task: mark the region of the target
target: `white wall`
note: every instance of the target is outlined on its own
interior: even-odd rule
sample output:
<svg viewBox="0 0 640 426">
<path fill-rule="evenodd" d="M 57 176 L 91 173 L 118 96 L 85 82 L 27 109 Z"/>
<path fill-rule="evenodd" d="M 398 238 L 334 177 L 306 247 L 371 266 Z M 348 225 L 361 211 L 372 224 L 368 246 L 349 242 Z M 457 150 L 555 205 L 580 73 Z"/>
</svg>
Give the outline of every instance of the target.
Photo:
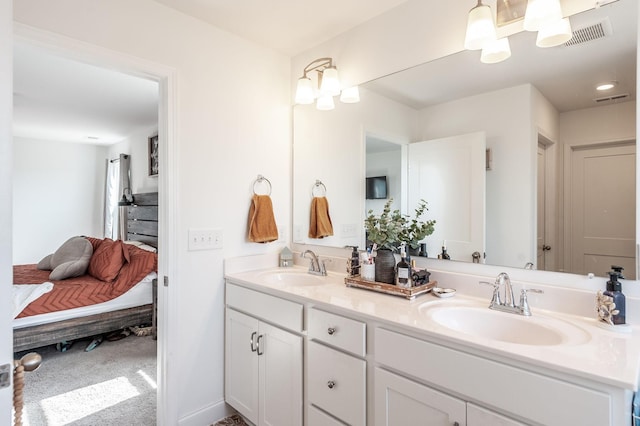
<svg viewBox="0 0 640 426">
<path fill-rule="evenodd" d="M 13 159 L 12 148 L 12 105 L 13 99 L 12 92 L 13 46 L 12 33 L 12 0 L 0 0 L 0 349 L 0 365 L 13 365 L 13 346 L 11 321 L 12 317 L 12 289 L 9 283 L 13 282 L 12 275 L 12 163 Z M 12 404 L 12 386 L 0 389 L 0 424 L 11 424 Z"/>
<path fill-rule="evenodd" d="M 414 130 L 416 110 L 365 89 L 361 89 L 361 103 L 343 104 L 337 101 L 335 111 L 317 111 L 313 105 L 297 105 L 294 109 L 294 162 L 293 199 L 297 201 L 294 207 L 293 242 L 336 247 L 351 245 L 362 246 L 364 240 L 365 154 L 364 141 L 367 134 L 389 141 L 406 144 L 410 141 Z M 317 178 L 326 185 L 331 217 L 334 229 L 334 236 L 321 239 L 308 239 L 311 193 L 311 189 Z M 343 225 L 357 228 L 357 234 L 341 234 Z"/>
<path fill-rule="evenodd" d="M 170 318 L 169 343 L 169 398 L 177 409 L 177 418 L 162 419 L 167 424 L 209 424 L 223 414 L 223 346 L 224 314 L 223 257 L 279 251 L 284 244 L 254 244 L 246 242 L 247 218 L 253 182 L 258 174 L 263 174 L 273 185 L 272 197 L 277 223 L 290 224 L 291 158 L 290 60 L 284 56 L 244 40 L 149 0 L 128 1 L 124 0 L 63 0 L 52 2 L 45 0 L 22 0 L 15 3 L 15 20 L 23 23 L 175 69 L 178 106 L 175 124 L 177 143 L 177 175 L 173 182 L 177 190 L 177 239 L 174 243 L 176 272 L 170 279 L 179 297 L 172 301 L 177 307 L 177 316 Z M 223 229 L 224 248 L 220 250 L 187 252 L 187 229 L 205 227 Z"/>
<path fill-rule="evenodd" d="M 533 202 L 535 195 L 535 160 L 531 130 L 532 126 L 531 113 L 531 85 L 523 85 L 482 94 L 426 108 L 420 111 L 420 121 L 423 125 L 418 140 L 428 140 L 485 130 L 487 136 L 486 147 L 492 149 L 493 162 L 491 171 L 487 171 L 486 180 L 486 263 L 494 265 L 520 265 L 524 266 L 526 262 L 535 261 L 535 253 L 532 249 L 532 238 L 531 223 L 535 223 L 535 210 Z M 509 241 L 509 246 L 505 247 L 504 241 Z"/>
<path fill-rule="evenodd" d="M 133 193 L 158 192 L 158 176 L 149 176 L 148 163 L 148 139 L 150 136 L 157 135 L 158 131 L 157 127 L 135 133 L 124 140 L 108 147 L 108 158 L 113 159 L 118 158 L 120 153 L 131 155 L 131 188 Z"/>
<path fill-rule="evenodd" d="M 54 251 L 69 238 L 77 235 L 102 236 L 106 147 L 94 145 L 15 138 L 13 153 L 13 264 L 37 263 L 41 258 Z"/>
<path fill-rule="evenodd" d="M 567 112 L 560 114 L 560 140 L 565 145 L 580 145 L 616 141 L 627 141 L 636 139 L 636 101 L 630 101 L 622 103 L 607 105 Z"/>
</svg>

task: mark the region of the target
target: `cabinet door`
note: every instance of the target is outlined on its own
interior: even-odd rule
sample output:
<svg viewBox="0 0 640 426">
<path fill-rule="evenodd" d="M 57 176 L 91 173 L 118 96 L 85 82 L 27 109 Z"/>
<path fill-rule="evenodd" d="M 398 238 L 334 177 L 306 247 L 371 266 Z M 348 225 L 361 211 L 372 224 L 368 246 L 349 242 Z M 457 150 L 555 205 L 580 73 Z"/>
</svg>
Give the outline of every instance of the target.
<svg viewBox="0 0 640 426">
<path fill-rule="evenodd" d="M 379 368 L 375 368 L 375 426 L 391 426 L 419 424 L 423 426 L 466 426 L 466 403 L 461 400 L 454 398 L 435 390 Z"/>
<path fill-rule="evenodd" d="M 525 426 L 525 424 L 508 418 L 486 409 L 468 402 L 467 407 L 467 426 Z"/>
<path fill-rule="evenodd" d="M 252 342 L 252 335 L 255 342 L 259 329 L 259 323 L 257 319 L 227 308 L 225 326 L 225 401 L 254 424 L 258 424 L 259 394 L 258 379 L 259 358 L 254 350 L 255 346 Z"/>
<path fill-rule="evenodd" d="M 303 420 L 302 409 L 303 405 L 302 384 L 302 337 L 296 335 L 265 323 L 261 322 L 258 345 L 260 372 L 260 420 L 257 424 L 261 426 L 300 426 Z"/>
</svg>

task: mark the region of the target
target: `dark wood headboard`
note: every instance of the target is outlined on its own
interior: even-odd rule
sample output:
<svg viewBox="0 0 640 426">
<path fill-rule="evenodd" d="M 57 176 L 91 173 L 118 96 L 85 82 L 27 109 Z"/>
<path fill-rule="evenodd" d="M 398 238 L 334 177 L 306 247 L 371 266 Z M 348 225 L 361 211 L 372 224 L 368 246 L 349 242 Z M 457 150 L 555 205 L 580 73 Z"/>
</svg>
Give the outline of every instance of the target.
<svg viewBox="0 0 640 426">
<path fill-rule="evenodd" d="M 127 207 L 128 212 L 127 231 L 127 240 L 139 241 L 157 248 L 158 244 L 158 192 L 152 193 L 145 193 L 133 194 L 133 205 Z"/>
</svg>

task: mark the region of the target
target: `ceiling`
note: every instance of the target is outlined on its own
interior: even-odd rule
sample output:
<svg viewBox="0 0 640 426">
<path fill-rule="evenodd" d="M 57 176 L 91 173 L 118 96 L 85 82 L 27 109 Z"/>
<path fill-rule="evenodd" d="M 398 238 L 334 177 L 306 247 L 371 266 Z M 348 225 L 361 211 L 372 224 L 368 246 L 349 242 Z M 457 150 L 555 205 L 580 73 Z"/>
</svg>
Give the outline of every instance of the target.
<svg viewBox="0 0 640 426">
<path fill-rule="evenodd" d="M 408 0 L 324 0 L 320 2 L 312 2 L 295 0 L 154 0 L 157 2 L 202 20 L 236 35 L 281 52 L 289 56 L 293 56 L 320 44 L 403 3 Z"/>
<path fill-rule="evenodd" d="M 635 69 L 637 0 L 620 0 L 592 11 L 610 20 L 614 32 L 611 36 L 577 46 L 542 49 L 535 47 L 535 34 L 524 32 L 511 36 L 512 57 L 502 63 L 490 65 L 480 64 L 478 51 L 467 51 L 382 79 L 366 85 L 417 108 L 530 81 L 561 111 L 593 106 L 594 81 L 615 79 L 620 83 L 616 91 L 630 94 L 630 99 L 635 99 L 636 83 Z M 115 143 L 138 131 L 157 126 L 158 84 L 152 81 L 66 59 L 26 43 L 16 41 L 14 55 L 14 136 L 27 138 L 103 144 Z M 273 0 L 269 2 L 253 0 L 155 0 L 272 48 L 293 54 L 312 47 L 404 2 L 400 0 L 327 0 L 317 8 L 310 8 L 307 3 L 296 0 Z M 574 30 L 593 19 L 582 13 L 571 18 Z M 549 64 L 559 65 L 561 71 L 578 69 L 561 78 L 561 72 Z M 634 9 L 634 13 L 625 12 L 622 5 L 628 10 L 630 4 Z M 597 53 L 581 54 L 586 48 Z M 604 68 L 601 63 L 613 65 Z"/>
<path fill-rule="evenodd" d="M 137 132 L 156 127 L 158 122 L 158 84 L 152 81 L 67 59 L 30 44 L 14 41 L 13 126 L 13 136 L 33 139 L 109 145 L 120 141 Z"/>
</svg>

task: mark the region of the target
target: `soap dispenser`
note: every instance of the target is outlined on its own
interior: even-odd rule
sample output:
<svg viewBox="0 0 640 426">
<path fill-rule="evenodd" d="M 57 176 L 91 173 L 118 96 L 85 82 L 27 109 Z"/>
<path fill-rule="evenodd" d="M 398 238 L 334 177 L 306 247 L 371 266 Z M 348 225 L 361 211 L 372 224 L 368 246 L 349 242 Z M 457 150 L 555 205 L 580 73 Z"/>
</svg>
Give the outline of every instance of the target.
<svg viewBox="0 0 640 426">
<path fill-rule="evenodd" d="M 351 277 L 355 277 L 360 275 L 360 254 L 358 250 L 358 246 L 346 246 L 352 248 L 351 256 L 347 261 L 347 271 Z"/>
<path fill-rule="evenodd" d="M 615 325 L 625 324 L 626 310 L 626 299 L 622 291 L 621 283 L 617 280 L 625 278 L 622 274 L 623 268 L 619 266 L 611 265 L 612 270 L 608 273 L 610 278 L 607 282 L 607 289 L 603 294 L 612 298 L 615 308 L 614 312 L 611 316 L 611 322 Z"/>
</svg>

